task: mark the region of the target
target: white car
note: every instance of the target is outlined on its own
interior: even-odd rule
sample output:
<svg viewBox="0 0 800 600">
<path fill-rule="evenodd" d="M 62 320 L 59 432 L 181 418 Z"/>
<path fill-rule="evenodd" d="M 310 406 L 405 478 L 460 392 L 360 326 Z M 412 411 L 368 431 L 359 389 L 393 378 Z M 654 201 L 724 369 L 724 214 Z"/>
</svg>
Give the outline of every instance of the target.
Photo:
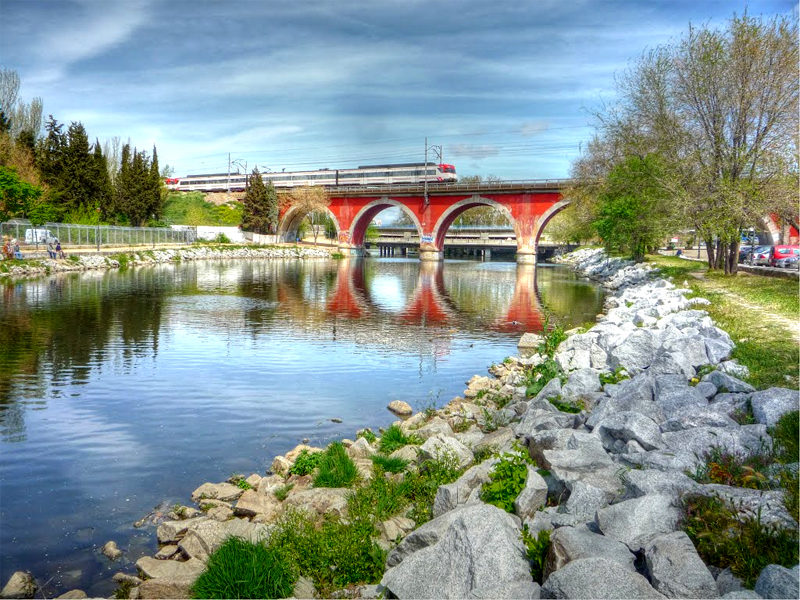
<svg viewBox="0 0 800 600">
<path fill-rule="evenodd" d="M 28 244 L 40 243 L 41 244 L 46 243 L 48 239 L 54 239 L 55 237 L 51 231 L 47 229 L 26 229 L 25 234 L 25 243 Z"/>
</svg>

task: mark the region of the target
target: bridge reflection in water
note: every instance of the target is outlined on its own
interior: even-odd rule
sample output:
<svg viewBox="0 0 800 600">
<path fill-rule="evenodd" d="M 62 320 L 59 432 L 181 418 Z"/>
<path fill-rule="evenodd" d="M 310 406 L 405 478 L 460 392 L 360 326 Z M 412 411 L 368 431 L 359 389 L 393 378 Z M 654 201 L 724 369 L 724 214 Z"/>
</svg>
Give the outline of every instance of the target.
<svg viewBox="0 0 800 600">
<path fill-rule="evenodd" d="M 416 285 L 402 309 L 397 313 L 385 311 L 373 301 L 365 272 L 370 260 L 352 259 L 339 261 L 335 288 L 325 303 L 326 313 L 342 319 L 360 319 L 366 316 L 383 317 L 406 324 L 419 326 L 432 325 L 443 326 L 461 319 L 464 312 L 475 311 L 474 305 L 462 310 L 448 291 L 445 280 L 446 266 L 444 262 L 408 262 L 418 269 Z M 541 331 L 543 324 L 543 313 L 537 287 L 537 267 L 531 264 L 517 264 L 513 294 L 492 294 L 484 302 L 477 319 L 483 320 L 483 328 L 499 332 L 532 332 Z"/>
</svg>

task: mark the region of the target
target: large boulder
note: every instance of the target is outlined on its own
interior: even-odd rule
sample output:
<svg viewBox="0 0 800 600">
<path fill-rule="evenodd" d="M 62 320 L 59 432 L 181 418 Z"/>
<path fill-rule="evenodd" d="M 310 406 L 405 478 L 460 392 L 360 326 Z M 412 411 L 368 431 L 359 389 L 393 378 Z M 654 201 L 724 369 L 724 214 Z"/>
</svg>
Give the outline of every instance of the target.
<svg viewBox="0 0 800 600">
<path fill-rule="evenodd" d="M 662 494 L 671 495 L 676 499 L 686 492 L 696 489 L 698 484 L 682 472 L 676 471 L 662 471 L 655 469 L 633 469 L 624 474 L 623 479 L 627 491 L 625 499 L 637 498 L 650 494 Z"/>
<path fill-rule="evenodd" d="M 772 428 L 784 414 L 800 410 L 800 391 L 782 388 L 773 387 L 766 390 L 753 393 L 750 398 L 754 417 L 757 422 Z"/>
<path fill-rule="evenodd" d="M 707 381 L 713 383 L 720 392 L 726 391 L 732 393 L 748 393 L 756 391 L 751 385 L 723 372 L 718 369 L 707 374 L 700 379 L 704 382 Z"/>
<path fill-rule="evenodd" d="M 586 483 L 581 480 L 568 482 L 567 487 L 570 492 L 569 498 L 558 508 L 559 512 L 570 514 L 575 516 L 585 521 L 593 521 L 597 511 L 607 506 L 615 495 L 607 491 Z"/>
<path fill-rule="evenodd" d="M 545 566 L 545 578 L 551 573 L 559 570 L 572 561 L 592 557 L 599 557 L 620 564 L 626 571 L 635 572 L 635 556 L 623 543 L 590 531 L 586 525 L 579 525 L 574 527 L 568 526 L 557 528 L 551 534 L 551 543 Z"/>
<path fill-rule="evenodd" d="M 561 397 L 568 402 L 577 400 L 587 394 L 601 390 L 601 385 L 598 372 L 590 368 L 584 368 L 576 371 L 570 374 L 566 383 L 561 389 Z"/>
<path fill-rule="evenodd" d="M 196 558 L 205 562 L 213 552 L 217 550 L 228 537 L 238 537 L 254 543 L 267 539 L 270 530 L 268 526 L 239 519 L 233 519 L 228 521 L 222 522 L 211 520 L 201 523 L 189 530 L 178 545 L 184 556 L 191 558 Z"/>
<path fill-rule="evenodd" d="M 33 598 L 38 588 L 34 578 L 29 572 L 17 571 L 12 576 L 0 592 L 0 598 Z"/>
<path fill-rule="evenodd" d="M 284 502 L 287 506 L 292 506 L 313 516 L 322 516 L 326 514 L 342 517 L 346 516 L 347 510 L 347 498 L 353 491 L 347 488 L 312 488 L 294 492 L 288 496 Z"/>
<path fill-rule="evenodd" d="M 433 505 L 433 514 L 434 518 L 467 503 L 474 491 L 490 480 L 489 473 L 497 462 L 497 459 L 492 459 L 473 466 L 464 473 L 454 483 L 438 486 Z"/>
<path fill-rule="evenodd" d="M 638 551 L 642 549 L 653 539 L 661 534 L 670 533 L 677 530 L 681 516 L 681 512 L 675 505 L 674 497 L 663 494 L 651 494 L 612 505 L 597 511 L 596 524 L 603 534 L 624 543 L 633 551 Z"/>
<path fill-rule="evenodd" d="M 178 583 L 193 583 L 197 578 L 205 569 L 205 563 L 200 560 L 192 558 L 184 562 L 169 560 L 160 560 L 150 557 L 143 557 L 136 561 L 137 568 L 148 578 Z"/>
<path fill-rule="evenodd" d="M 791 516 L 784 504 L 784 490 L 759 490 L 716 484 L 698 484 L 692 491 L 703 496 L 720 499 L 730 508 L 743 516 L 759 520 L 764 526 L 776 525 L 783 528 L 797 529 L 797 524 Z"/>
<path fill-rule="evenodd" d="M 205 483 L 193 491 L 191 497 L 193 502 L 201 502 L 205 499 L 214 499 L 226 502 L 232 502 L 238 499 L 244 493 L 243 489 L 230 483 Z"/>
<path fill-rule="evenodd" d="M 586 599 L 651 599 L 666 598 L 650 585 L 646 578 L 609 559 L 601 557 L 589 557 L 571 561 L 562 568 L 549 576 L 541 587 L 541 598 Z"/>
<path fill-rule="evenodd" d="M 669 598 L 718 598 L 719 594 L 716 581 L 698 554 L 691 540 L 685 532 L 678 531 L 654 538 L 645 549 L 645 556 L 651 583 L 654 588 Z"/>
<path fill-rule="evenodd" d="M 398 564 L 388 569 L 383 576 L 382 585 L 397 598 L 467 598 L 475 590 L 513 590 L 518 594 L 520 586 L 536 586 L 531 578 L 529 566 L 517 526 L 513 517 L 492 505 L 476 504 L 452 511 L 445 516 L 449 523 L 438 541 L 407 556 Z"/>
<path fill-rule="evenodd" d="M 474 455 L 470 449 L 453 437 L 439 434 L 427 439 L 419 449 L 418 461 L 431 460 L 438 460 L 454 458 L 460 468 L 465 468 L 474 463 Z"/>
<path fill-rule="evenodd" d="M 264 519 L 269 520 L 274 519 L 281 511 L 281 503 L 274 495 L 250 490 L 246 490 L 244 494 L 240 497 L 233 510 L 236 515 L 251 517 L 258 515 L 264 515 Z"/>
<path fill-rule="evenodd" d="M 792 569 L 788 569 L 779 565 L 772 564 L 763 569 L 755 585 L 755 590 L 761 597 L 770 599 L 787 598 L 793 599 L 798 597 L 798 566 Z"/>
<path fill-rule="evenodd" d="M 209 520 L 206 515 L 196 518 L 183 520 L 171 521 L 165 521 L 158 525 L 157 530 L 157 539 L 160 544 L 165 544 L 179 541 L 184 536 L 188 529 L 200 523 Z"/>
<path fill-rule="evenodd" d="M 614 369 L 622 367 L 632 374 L 636 374 L 647 368 L 653 361 L 660 347 L 660 341 L 657 331 L 642 328 L 632 332 L 624 341 L 608 352 L 610 366 Z"/>
<path fill-rule="evenodd" d="M 725 452 L 741 456 L 747 456 L 771 448 L 771 442 L 764 425 L 756 424 L 737 427 L 699 427 L 679 431 L 663 433 L 662 438 L 668 450 L 675 454 L 683 457 L 689 462 L 697 466 L 704 463 L 706 454 L 715 447 Z"/>
<path fill-rule="evenodd" d="M 652 450 L 659 449 L 664 447 L 660 428 L 653 420 L 637 412 L 629 411 L 621 411 L 609 415 L 604 418 L 595 426 L 594 431 L 599 435 L 605 449 L 610 452 L 620 452 L 622 447 L 630 440 L 635 440 L 644 450 Z"/>
<path fill-rule="evenodd" d="M 546 504 L 548 492 L 548 486 L 543 477 L 539 474 L 534 466 L 528 464 L 527 471 L 527 478 L 525 486 L 514 501 L 514 513 L 523 519 L 531 516 Z"/>
</svg>

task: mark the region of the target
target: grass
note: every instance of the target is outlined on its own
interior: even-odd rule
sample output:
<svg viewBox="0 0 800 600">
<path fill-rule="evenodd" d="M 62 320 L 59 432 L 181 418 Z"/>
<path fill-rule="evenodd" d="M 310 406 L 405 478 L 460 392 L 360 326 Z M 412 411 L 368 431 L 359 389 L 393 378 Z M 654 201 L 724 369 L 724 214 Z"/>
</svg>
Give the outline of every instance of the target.
<svg viewBox="0 0 800 600">
<path fill-rule="evenodd" d="M 379 443 L 379 449 L 382 453 L 387 455 L 402 447 L 407 445 L 420 443 L 420 441 L 415 435 L 406 436 L 398 426 L 394 424 L 387 429 L 381 437 Z"/>
<path fill-rule="evenodd" d="M 562 412 L 574 414 L 580 413 L 584 408 L 581 406 L 571 404 L 561 401 L 560 395 L 559 397 L 553 398 L 547 400 L 560 411 Z"/>
<path fill-rule="evenodd" d="M 398 457 L 390 457 L 380 454 L 375 454 L 370 457 L 374 464 L 379 467 L 385 472 L 392 473 L 398 473 L 404 470 L 409 463 L 408 461 Z"/>
<path fill-rule="evenodd" d="M 360 430 L 357 434 L 357 439 L 362 437 L 370 444 L 374 444 L 378 439 L 375 433 L 369 428 L 364 428 L 366 429 Z"/>
<path fill-rule="evenodd" d="M 351 486 L 355 483 L 359 476 L 358 470 L 352 459 L 348 456 L 342 442 L 332 442 L 321 456 L 318 467 L 319 470 L 313 481 L 314 487 L 342 488 Z"/>
<path fill-rule="evenodd" d="M 701 483 L 712 483 L 761 490 L 770 488 L 768 473 L 768 468 L 773 461 L 768 454 L 757 453 L 745 456 L 724 451 L 718 447 L 714 447 L 705 455 L 705 464 L 700 466 L 691 477 Z"/>
<path fill-rule="evenodd" d="M 800 348 L 786 322 L 765 318 L 765 312 L 776 315 L 780 318 L 796 322 L 800 309 L 797 283 L 791 280 L 738 273 L 737 277 L 727 277 L 716 271 L 707 271 L 705 264 L 669 257 L 652 255 L 647 258 L 658 266 L 664 276 L 673 276 L 675 284 L 680 286 L 685 279 L 694 294 L 708 299 L 712 304 L 704 308 L 718 326 L 729 334 L 736 345 L 731 357 L 749 368 L 751 374 L 746 380 L 759 390 L 772 386 L 798 388 L 800 384 L 797 367 L 800 362 Z"/>
<path fill-rule="evenodd" d="M 294 483 L 290 483 L 279 487 L 275 489 L 274 494 L 277 499 L 282 502 L 284 501 L 295 484 Z"/>
<path fill-rule="evenodd" d="M 192 585 L 191 594 L 194 598 L 284 598 L 292 594 L 297 577 L 294 573 L 290 562 L 285 555 L 261 543 L 252 543 L 236 537 L 229 537 L 209 559 L 205 570 Z"/>
<path fill-rule="evenodd" d="M 758 518 L 743 517 L 727 507 L 721 499 L 714 497 L 690 496 L 684 499 L 684 529 L 692 540 L 699 554 L 706 564 L 722 568 L 730 567 L 734 574 L 742 579 L 745 586 L 752 589 L 762 569 L 770 564 L 778 564 L 791 569 L 798 561 L 798 535 L 796 530 L 784 529 L 764 525 Z"/>
</svg>

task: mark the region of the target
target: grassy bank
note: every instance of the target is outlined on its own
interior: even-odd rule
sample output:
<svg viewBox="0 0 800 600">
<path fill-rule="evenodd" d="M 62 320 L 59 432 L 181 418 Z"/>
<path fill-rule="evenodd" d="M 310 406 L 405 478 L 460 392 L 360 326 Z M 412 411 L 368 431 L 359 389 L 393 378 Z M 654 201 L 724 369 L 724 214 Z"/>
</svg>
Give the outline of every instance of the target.
<svg viewBox="0 0 800 600">
<path fill-rule="evenodd" d="M 732 357 L 750 369 L 749 383 L 760 389 L 776 386 L 799 388 L 798 367 L 800 359 L 797 336 L 797 327 L 800 308 L 797 281 L 741 273 L 734 277 L 727 277 L 718 272 L 708 271 L 706 264 L 667 256 L 651 255 L 647 260 L 656 264 L 665 276 L 672 276 L 675 284 L 681 286 L 685 280 L 695 296 L 707 298 L 713 304 L 705 308 L 718 326 L 729 333 L 736 345 Z"/>
</svg>

